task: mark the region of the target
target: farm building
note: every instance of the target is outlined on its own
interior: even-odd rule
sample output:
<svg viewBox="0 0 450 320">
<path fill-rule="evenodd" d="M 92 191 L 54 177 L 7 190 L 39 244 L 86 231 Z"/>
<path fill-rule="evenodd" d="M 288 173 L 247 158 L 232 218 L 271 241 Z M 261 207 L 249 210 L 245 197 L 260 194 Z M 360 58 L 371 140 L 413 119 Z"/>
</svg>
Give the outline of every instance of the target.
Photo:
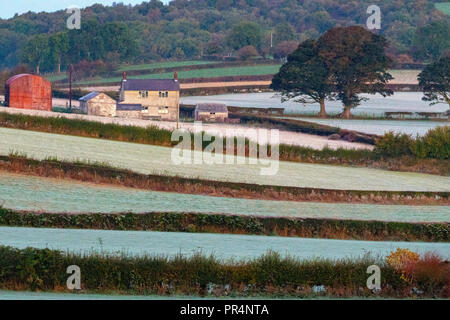
<svg viewBox="0 0 450 320">
<path fill-rule="evenodd" d="M 158 119 L 163 120 L 177 120 L 179 116 L 179 103 L 180 85 L 177 77 L 177 73 L 174 74 L 174 79 L 127 79 L 125 71 L 124 73 L 121 86 L 119 103 L 125 105 L 141 105 L 142 118 Z"/>
<path fill-rule="evenodd" d="M 196 105 L 195 112 L 195 121 L 216 122 L 226 122 L 228 118 L 228 110 L 226 104 L 216 103 L 201 103 Z"/>
<path fill-rule="evenodd" d="M 116 115 L 116 101 L 104 93 L 92 92 L 84 96 L 79 99 L 80 103 L 80 107 L 81 111 L 89 115 L 113 117 Z"/>
<path fill-rule="evenodd" d="M 143 109 L 141 104 L 125 104 L 117 103 L 116 106 L 116 117 L 125 118 L 142 118 L 142 111 Z"/>
<path fill-rule="evenodd" d="M 20 74 L 12 77 L 6 81 L 5 88 L 5 105 L 14 108 L 29 109 L 51 111 L 52 109 L 52 91 L 50 82 L 38 76 L 30 74 Z"/>
</svg>

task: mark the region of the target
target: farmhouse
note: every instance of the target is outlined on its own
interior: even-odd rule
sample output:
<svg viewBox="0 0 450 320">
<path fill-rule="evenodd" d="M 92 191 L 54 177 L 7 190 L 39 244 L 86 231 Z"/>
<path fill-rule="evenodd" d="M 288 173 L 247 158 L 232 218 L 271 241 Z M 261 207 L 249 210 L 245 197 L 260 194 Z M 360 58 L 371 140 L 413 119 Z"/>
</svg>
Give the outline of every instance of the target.
<svg viewBox="0 0 450 320">
<path fill-rule="evenodd" d="M 196 105 L 195 112 L 195 121 L 214 122 L 226 122 L 228 118 L 228 110 L 226 104 L 214 103 L 201 103 Z"/>
<path fill-rule="evenodd" d="M 141 117 L 145 119 L 151 119 L 170 120 L 174 121 L 178 119 L 179 115 L 179 100 L 180 86 L 176 71 L 174 74 L 174 79 L 127 79 L 125 71 L 124 71 L 120 92 L 119 105 L 133 105 L 136 109 L 136 105 L 141 105 Z"/>
<path fill-rule="evenodd" d="M 92 92 L 84 96 L 79 99 L 80 103 L 80 108 L 82 112 L 91 115 L 113 117 L 116 115 L 116 101 L 104 93 Z"/>
<path fill-rule="evenodd" d="M 51 111 L 52 109 L 52 98 L 51 83 L 48 81 L 38 76 L 30 74 L 18 74 L 7 80 L 5 86 L 5 105 L 14 108 L 29 109 Z"/>
</svg>

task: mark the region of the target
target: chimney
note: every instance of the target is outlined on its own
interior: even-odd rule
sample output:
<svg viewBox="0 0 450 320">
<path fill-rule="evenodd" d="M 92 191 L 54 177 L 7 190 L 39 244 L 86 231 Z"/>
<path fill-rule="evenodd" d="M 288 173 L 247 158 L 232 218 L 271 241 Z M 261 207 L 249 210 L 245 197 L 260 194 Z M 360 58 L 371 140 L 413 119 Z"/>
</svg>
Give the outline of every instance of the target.
<svg viewBox="0 0 450 320">
<path fill-rule="evenodd" d="M 127 79 L 127 73 L 125 72 L 123 72 L 123 81 L 126 81 Z"/>
<path fill-rule="evenodd" d="M 174 73 L 174 80 L 177 81 L 178 81 L 178 73 L 176 70 Z"/>
</svg>

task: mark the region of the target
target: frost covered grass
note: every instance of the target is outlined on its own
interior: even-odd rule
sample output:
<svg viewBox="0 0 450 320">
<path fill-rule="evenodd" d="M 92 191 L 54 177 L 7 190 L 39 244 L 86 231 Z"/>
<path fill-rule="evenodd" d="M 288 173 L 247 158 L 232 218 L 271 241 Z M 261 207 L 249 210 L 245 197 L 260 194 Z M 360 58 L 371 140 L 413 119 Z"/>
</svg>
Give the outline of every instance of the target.
<svg viewBox="0 0 450 320">
<path fill-rule="evenodd" d="M 237 164 L 237 157 L 234 157 L 234 164 L 216 164 L 212 165 L 198 164 L 189 164 L 175 165 L 172 161 L 172 148 L 114 141 L 79 137 L 21 130 L 0 128 L 0 154 L 7 155 L 14 149 L 21 153 L 26 153 L 29 157 L 40 160 L 52 157 L 67 161 L 87 160 L 97 162 L 105 162 L 117 168 L 128 169 L 138 173 L 147 174 L 152 174 L 230 182 L 278 186 L 319 188 L 349 190 L 408 191 L 422 191 L 449 192 L 450 177 L 414 173 L 398 172 L 356 167 L 300 163 L 284 161 L 279 161 L 279 169 L 277 175 L 267 176 L 261 175 L 261 164 L 248 164 L 248 158 L 244 159 L 245 164 Z"/>
<path fill-rule="evenodd" d="M 170 147 L 175 144 L 170 140 L 172 131 L 150 126 L 146 128 L 135 126 L 126 126 L 74 119 L 69 119 L 62 117 L 44 117 L 0 112 L 0 126 L 19 129 L 78 136 L 153 145 Z M 325 147 L 321 151 L 313 148 L 293 145 L 285 145 L 281 144 L 279 148 L 280 160 L 296 162 L 330 164 L 378 168 L 399 171 L 407 171 L 446 175 L 450 172 L 449 162 L 435 159 L 418 159 L 410 155 L 397 157 L 392 157 L 378 154 L 369 150 L 341 148 L 335 149 Z M 300 132 L 322 135 L 328 135 L 336 132 L 337 128 L 325 129 L 316 124 L 304 122 L 300 123 L 296 121 L 294 131 L 300 130 Z M 246 146 L 246 154 L 248 157 L 248 140 Z M 204 149 L 209 142 L 204 142 L 203 147 Z"/>
</svg>

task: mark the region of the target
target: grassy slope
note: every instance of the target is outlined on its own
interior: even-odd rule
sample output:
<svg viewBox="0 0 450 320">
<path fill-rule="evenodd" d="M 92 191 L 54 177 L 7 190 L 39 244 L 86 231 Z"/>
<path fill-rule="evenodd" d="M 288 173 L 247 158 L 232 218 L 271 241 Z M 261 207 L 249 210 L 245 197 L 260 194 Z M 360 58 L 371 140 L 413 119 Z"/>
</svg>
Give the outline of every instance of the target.
<svg viewBox="0 0 450 320">
<path fill-rule="evenodd" d="M 150 70 L 161 68 L 167 68 L 176 67 L 189 66 L 198 65 L 211 64 L 218 63 L 215 61 L 206 61 L 194 60 L 190 60 L 188 61 L 174 61 L 158 62 L 147 64 L 127 65 L 123 65 L 120 69 L 119 67 L 118 72 L 127 71 Z"/>
<path fill-rule="evenodd" d="M 180 79 L 198 78 L 210 78 L 230 76 L 247 76 L 262 75 L 273 74 L 279 71 L 280 65 L 263 65 L 259 66 L 248 66 L 238 67 L 216 68 L 183 71 L 179 71 L 178 74 Z M 133 79 L 169 79 L 173 78 L 173 72 L 165 72 L 167 73 L 146 74 L 148 75 L 129 76 L 128 78 Z M 113 77 L 109 78 L 106 78 L 76 82 L 79 85 L 89 85 L 99 83 L 109 83 L 120 82 L 122 78 L 120 77 Z"/>
</svg>

